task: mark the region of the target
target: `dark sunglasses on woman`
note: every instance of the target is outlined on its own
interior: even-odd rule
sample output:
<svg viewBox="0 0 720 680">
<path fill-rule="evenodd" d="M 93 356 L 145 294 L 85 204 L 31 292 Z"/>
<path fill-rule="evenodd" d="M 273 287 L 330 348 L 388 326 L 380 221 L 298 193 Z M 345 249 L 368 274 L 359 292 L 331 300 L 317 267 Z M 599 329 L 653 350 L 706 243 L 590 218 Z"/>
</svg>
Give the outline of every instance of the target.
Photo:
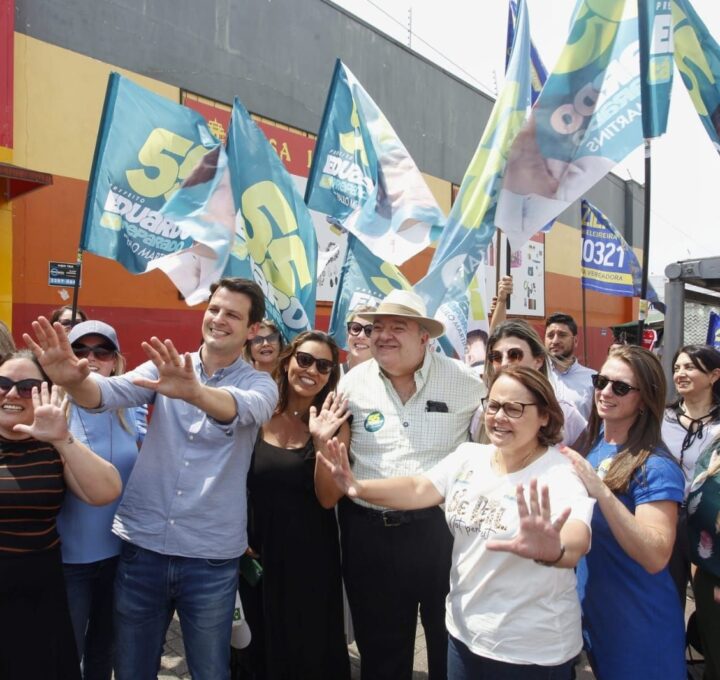
<svg viewBox="0 0 720 680">
<path fill-rule="evenodd" d="M 347 322 L 347 331 L 350 335 L 354 337 L 358 336 L 362 332 L 364 332 L 365 336 L 369 338 L 371 336 L 373 328 L 373 324 L 366 324 L 364 325 L 357 322 Z"/>
<path fill-rule="evenodd" d="M 271 344 L 278 343 L 280 336 L 279 332 L 273 332 L 265 336 L 256 335 L 250 342 L 251 345 L 258 347 L 266 343 Z"/>
<path fill-rule="evenodd" d="M 621 397 L 627 395 L 630 391 L 635 390 L 639 391 L 639 388 L 630 385 L 624 381 L 612 380 L 601 374 L 595 374 L 591 376 L 592 383 L 595 389 L 602 390 L 609 384 L 611 384 L 611 391 L 617 396 Z"/>
<path fill-rule="evenodd" d="M 15 387 L 19 397 L 26 399 L 32 397 L 32 390 L 34 387 L 39 390 L 43 381 L 38 379 L 25 379 L 18 381 L 14 381 L 7 377 L 0 377 L 0 395 L 4 396 L 7 394 Z"/>
<path fill-rule="evenodd" d="M 91 346 L 79 343 L 77 343 L 72 345 L 72 350 L 75 356 L 81 359 L 88 358 L 92 353 L 98 361 L 107 361 L 115 357 L 116 351 L 114 347 L 102 345 Z"/>
<path fill-rule="evenodd" d="M 495 350 L 488 352 L 486 356 L 487 360 L 492 363 L 501 363 L 503 359 L 503 355 L 507 356 L 508 362 L 515 363 L 523 360 L 524 356 L 524 351 L 519 348 L 510 348 L 505 353 Z"/>
<path fill-rule="evenodd" d="M 319 373 L 325 375 L 329 374 L 336 365 L 333 361 L 321 358 L 319 359 L 310 354 L 305 352 L 297 351 L 294 355 L 297 363 L 301 368 L 306 369 L 310 368 L 315 363 Z"/>
</svg>

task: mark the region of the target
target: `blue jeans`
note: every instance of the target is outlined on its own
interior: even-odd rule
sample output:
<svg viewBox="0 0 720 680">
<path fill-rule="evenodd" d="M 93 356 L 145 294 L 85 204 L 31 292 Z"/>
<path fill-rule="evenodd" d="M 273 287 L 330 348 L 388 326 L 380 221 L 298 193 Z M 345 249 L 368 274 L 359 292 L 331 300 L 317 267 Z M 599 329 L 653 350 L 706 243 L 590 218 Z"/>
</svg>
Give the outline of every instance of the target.
<svg viewBox="0 0 720 680">
<path fill-rule="evenodd" d="M 159 554 L 128 543 L 123 543 L 115 584 L 116 680 L 156 680 L 166 633 L 174 611 L 178 611 L 185 647 L 187 664 L 193 680 L 229 680 L 230 645 L 231 629 L 239 570 L 239 558 L 223 560 L 178 557 Z"/>
<path fill-rule="evenodd" d="M 70 613 L 78 652 L 78 657 L 82 660 L 83 680 L 110 680 L 112 675 L 113 653 L 113 590 L 118 557 L 112 557 L 107 559 L 85 564 L 64 564 L 63 569 Z"/>
<path fill-rule="evenodd" d="M 570 660 L 562 664 L 554 666 L 544 666 L 507 663 L 476 655 L 460 641 L 449 635 L 448 650 L 448 680 L 571 680 L 575 659 Z"/>
</svg>

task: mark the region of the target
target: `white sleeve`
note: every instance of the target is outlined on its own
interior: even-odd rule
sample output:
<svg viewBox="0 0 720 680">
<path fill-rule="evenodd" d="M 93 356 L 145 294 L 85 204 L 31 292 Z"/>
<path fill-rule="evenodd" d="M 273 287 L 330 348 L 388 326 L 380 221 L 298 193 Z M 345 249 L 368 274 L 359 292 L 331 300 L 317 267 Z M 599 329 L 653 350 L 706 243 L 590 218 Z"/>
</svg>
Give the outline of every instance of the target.
<svg viewBox="0 0 720 680">
<path fill-rule="evenodd" d="M 479 449 L 480 445 L 469 443 L 463 443 L 453 452 L 449 454 L 432 468 L 421 474 L 425 477 L 428 478 L 442 496 L 446 498 L 449 491 L 452 486 L 468 455 L 473 455 L 473 449 Z"/>
<path fill-rule="evenodd" d="M 569 463 L 564 463 L 553 466 L 549 471 L 543 482 L 549 486 L 551 513 L 554 520 L 565 508 L 571 508 L 569 519 L 581 521 L 590 529 L 595 499 L 589 497 L 586 488 Z"/>
<path fill-rule="evenodd" d="M 587 426 L 587 422 L 575 405 L 560 399 L 559 404 L 563 412 L 564 418 L 563 443 L 568 446 L 572 446 Z"/>
</svg>

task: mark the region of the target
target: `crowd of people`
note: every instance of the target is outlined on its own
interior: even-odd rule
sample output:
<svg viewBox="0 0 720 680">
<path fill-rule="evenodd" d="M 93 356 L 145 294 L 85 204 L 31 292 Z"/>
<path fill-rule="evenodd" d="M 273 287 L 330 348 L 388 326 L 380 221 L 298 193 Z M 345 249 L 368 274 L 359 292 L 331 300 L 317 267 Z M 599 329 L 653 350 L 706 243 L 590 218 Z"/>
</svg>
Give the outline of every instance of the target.
<svg viewBox="0 0 720 680">
<path fill-rule="evenodd" d="M 544 339 L 525 321 L 507 319 L 505 306 L 513 281 L 502 279 L 488 333 L 474 329 L 464 362 L 433 350 L 445 330 L 411 291 L 393 290 L 377 307 L 359 306 L 347 318 L 347 360 L 332 337 L 315 329 L 287 339 L 265 315 L 264 293 L 251 281 L 227 277 L 214 284 L 202 322 L 199 351 L 180 353 L 172 340 L 153 337 L 141 344 L 148 361 L 127 371 L 117 329 L 68 306 L 36 320 L 21 349 L 3 324 L 0 331 L 0 679 L 143 680 L 157 677 L 165 634 L 174 613 L 180 620 L 189 672 L 194 679 L 349 680 L 348 640 L 356 639 L 363 680 L 410 680 L 418 615 L 425 631 L 429 680 L 572 678 L 582 648 L 599 680 L 686 678 L 684 603 L 692 587 L 707 680 L 720 680 L 720 352 L 708 346 L 682 346 L 673 359 L 674 400 L 670 401 L 658 357 L 638 346 L 614 345 L 597 373 L 576 358 L 578 330 L 573 318 L 560 312 L 547 318 Z M 244 650 L 230 651 L 237 591 L 252 638 Z"/>
</svg>

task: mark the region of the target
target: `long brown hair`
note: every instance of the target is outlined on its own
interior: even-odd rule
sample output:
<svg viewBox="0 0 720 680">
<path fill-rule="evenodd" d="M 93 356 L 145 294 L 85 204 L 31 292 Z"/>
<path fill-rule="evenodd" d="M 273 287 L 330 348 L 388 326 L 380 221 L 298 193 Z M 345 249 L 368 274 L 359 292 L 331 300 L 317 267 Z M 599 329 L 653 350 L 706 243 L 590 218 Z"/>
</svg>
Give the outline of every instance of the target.
<svg viewBox="0 0 720 680">
<path fill-rule="evenodd" d="M 622 450 L 614 457 L 603 481 L 613 492 L 620 493 L 628 490 L 630 482 L 637 471 L 642 469 L 649 456 L 654 452 L 659 452 L 673 459 L 668 452 L 661 436 L 661 426 L 664 414 L 666 395 L 666 383 L 661 364 L 654 354 L 643 348 L 631 345 L 624 345 L 611 348 L 607 359 L 617 359 L 629 366 L 632 371 L 642 401 L 635 420 L 629 428 L 627 440 L 622 446 Z M 583 455 L 587 455 L 598 440 L 602 421 L 598 414 L 596 405 L 594 401 L 587 429 L 579 440 L 578 448 Z"/>
<path fill-rule="evenodd" d="M 273 372 L 273 376 L 278 386 L 279 398 L 274 414 L 283 413 L 287 408 L 289 397 L 288 370 L 289 362 L 299 347 L 305 342 L 314 341 L 322 343 L 328 346 L 330 350 L 334 366 L 328 377 L 327 383 L 314 398 L 312 403 L 319 411 L 328 394 L 336 389 L 340 377 L 339 358 L 339 350 L 337 345 L 331 337 L 322 331 L 313 330 L 300 333 L 282 350 L 279 356 L 277 365 Z M 307 413 L 302 419 L 307 420 Z"/>
</svg>

